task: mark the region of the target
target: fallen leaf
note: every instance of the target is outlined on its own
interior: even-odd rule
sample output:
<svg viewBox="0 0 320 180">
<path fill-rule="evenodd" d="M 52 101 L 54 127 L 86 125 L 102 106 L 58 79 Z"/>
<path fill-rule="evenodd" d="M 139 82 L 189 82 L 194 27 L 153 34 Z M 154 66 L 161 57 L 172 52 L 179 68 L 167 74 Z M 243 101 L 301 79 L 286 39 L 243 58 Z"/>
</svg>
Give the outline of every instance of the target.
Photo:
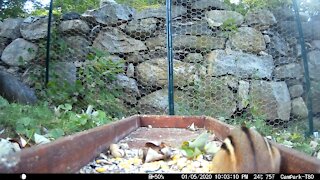
<svg viewBox="0 0 320 180">
<path fill-rule="evenodd" d="M 146 153 L 145 155 L 144 162 L 146 163 L 156 161 L 162 159 L 163 159 L 166 157 L 162 154 L 161 154 L 153 149 L 152 148 L 148 148 Z"/>
<path fill-rule="evenodd" d="M 171 147 L 167 146 L 165 147 L 160 150 L 162 154 L 163 154 L 165 159 L 171 158 L 173 154 L 173 151 Z"/>
<path fill-rule="evenodd" d="M 145 147 L 156 148 L 160 148 L 160 147 L 162 143 L 157 141 L 149 141 L 145 143 Z"/>
<path fill-rule="evenodd" d="M 28 143 L 27 142 L 21 135 L 20 138 L 20 143 L 23 148 L 26 147 Z"/>
<path fill-rule="evenodd" d="M 192 131 L 196 131 L 197 129 L 197 128 L 194 124 L 193 122 L 191 125 L 186 128 Z"/>
</svg>

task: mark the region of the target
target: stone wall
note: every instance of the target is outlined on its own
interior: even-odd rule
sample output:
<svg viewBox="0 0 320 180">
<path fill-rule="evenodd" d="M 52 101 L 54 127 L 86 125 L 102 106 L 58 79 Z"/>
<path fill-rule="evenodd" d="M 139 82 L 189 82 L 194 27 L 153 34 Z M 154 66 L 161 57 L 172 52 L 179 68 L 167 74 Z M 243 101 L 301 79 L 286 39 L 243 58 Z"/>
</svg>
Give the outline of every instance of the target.
<svg viewBox="0 0 320 180">
<path fill-rule="evenodd" d="M 176 0 L 172 8 L 172 25 L 174 60 L 174 77 L 176 114 L 191 115 L 190 109 L 210 116 L 229 118 L 235 114 L 247 111 L 254 115 L 262 115 L 267 119 L 272 121 L 276 120 L 287 121 L 291 119 L 307 119 L 307 109 L 305 101 L 305 85 L 303 64 L 301 58 L 301 49 L 298 43 L 298 35 L 294 14 L 290 9 L 280 8 L 271 11 L 266 9 L 250 11 L 245 16 L 231 10 L 228 6 L 219 1 L 205 0 L 180 1 Z M 89 10 L 83 14 L 71 13 L 64 14 L 60 19 L 55 19 L 53 24 L 60 34 L 64 34 L 64 39 L 73 50 L 61 57 L 61 62 L 55 65 L 54 71 L 67 74 L 63 76 L 71 83 L 75 82 L 77 70 L 86 60 L 86 56 L 93 47 L 110 53 L 112 58 L 116 60 L 120 58 L 125 60 L 125 73 L 117 76 L 116 83 L 125 89 L 126 96 L 123 97 L 123 101 L 138 109 L 139 113 L 158 114 L 165 114 L 168 108 L 167 86 L 166 33 L 165 25 L 166 11 L 165 6 L 147 9 L 139 12 L 130 7 L 106 0 L 99 9 Z M 32 83 L 27 78 L 30 64 L 40 60 L 39 42 L 47 37 L 47 17 L 29 17 L 25 19 L 7 19 L 0 22 L 0 92 L 6 99 L 26 103 L 34 103 L 36 98 L 32 92 Z M 313 114 L 317 115 L 320 111 L 320 94 L 319 81 L 320 64 L 317 58 L 320 54 L 319 19 L 306 17 L 301 13 L 302 26 L 307 42 L 310 75 L 312 84 Z M 20 83 L 8 83 L 9 79 L 13 79 Z M 19 99 L 22 93 L 25 100 Z M 232 31 L 226 29 L 234 27 Z M 226 26 L 226 22 L 232 23 Z"/>
</svg>

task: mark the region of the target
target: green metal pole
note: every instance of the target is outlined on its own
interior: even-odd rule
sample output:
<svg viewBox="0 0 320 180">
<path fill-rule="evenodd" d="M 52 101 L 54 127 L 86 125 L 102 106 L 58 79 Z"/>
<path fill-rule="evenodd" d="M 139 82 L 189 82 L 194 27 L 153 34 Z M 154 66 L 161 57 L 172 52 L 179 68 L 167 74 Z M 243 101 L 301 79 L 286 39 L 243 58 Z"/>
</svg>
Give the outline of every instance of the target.
<svg viewBox="0 0 320 180">
<path fill-rule="evenodd" d="M 299 35 L 299 42 L 301 46 L 301 50 L 304 68 L 304 73 L 306 84 L 306 93 L 307 97 L 306 101 L 307 101 L 308 114 L 309 128 L 309 132 L 307 133 L 309 136 L 313 134 L 314 129 L 313 128 L 313 112 L 311 95 L 310 86 L 309 68 L 308 67 L 308 59 L 305 45 L 305 41 L 302 28 L 299 12 L 299 9 L 296 0 L 292 0 L 296 18 L 297 22 L 297 26 Z"/>
<path fill-rule="evenodd" d="M 171 5 L 172 1 L 170 0 L 166 0 L 166 21 L 167 39 L 167 50 L 168 68 L 168 93 L 169 111 L 169 115 L 174 115 L 174 92 L 173 73 L 173 59 L 172 46 L 172 42 L 171 21 Z"/>
<path fill-rule="evenodd" d="M 50 1 L 48 20 L 47 36 L 46 53 L 46 67 L 45 82 L 45 86 L 47 86 L 49 79 L 49 67 L 50 51 L 51 34 L 51 22 L 52 16 L 53 0 Z"/>
</svg>

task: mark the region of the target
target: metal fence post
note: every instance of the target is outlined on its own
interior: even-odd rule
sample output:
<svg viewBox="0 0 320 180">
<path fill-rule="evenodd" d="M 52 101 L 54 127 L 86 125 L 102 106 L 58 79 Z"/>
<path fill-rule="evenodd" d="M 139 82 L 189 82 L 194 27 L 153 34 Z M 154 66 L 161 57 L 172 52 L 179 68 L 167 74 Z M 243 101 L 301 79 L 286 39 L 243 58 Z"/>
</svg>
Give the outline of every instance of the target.
<svg viewBox="0 0 320 180">
<path fill-rule="evenodd" d="M 45 82 L 45 86 L 47 86 L 49 79 L 49 66 L 50 52 L 50 48 L 51 32 L 51 26 L 52 12 L 53 4 L 52 6 L 53 0 L 51 0 L 50 3 L 49 12 L 48 23 L 47 36 L 46 53 L 46 67 Z"/>
<path fill-rule="evenodd" d="M 168 68 L 168 93 L 169 111 L 169 115 L 174 115 L 174 94 L 173 75 L 173 62 L 172 45 L 172 41 L 171 22 L 171 0 L 166 0 L 166 14 L 167 40 L 167 50 Z"/>
<path fill-rule="evenodd" d="M 301 22 L 299 14 L 299 9 L 296 0 L 292 0 L 296 18 L 298 31 L 299 35 L 299 42 L 301 46 L 301 53 L 303 61 L 304 69 L 304 73 L 306 82 L 307 104 L 308 112 L 309 128 L 309 132 L 306 134 L 311 135 L 313 134 L 313 112 L 311 95 L 310 86 L 310 79 L 309 75 L 308 60 L 307 54 L 306 52 L 305 41 L 302 28 Z"/>
</svg>

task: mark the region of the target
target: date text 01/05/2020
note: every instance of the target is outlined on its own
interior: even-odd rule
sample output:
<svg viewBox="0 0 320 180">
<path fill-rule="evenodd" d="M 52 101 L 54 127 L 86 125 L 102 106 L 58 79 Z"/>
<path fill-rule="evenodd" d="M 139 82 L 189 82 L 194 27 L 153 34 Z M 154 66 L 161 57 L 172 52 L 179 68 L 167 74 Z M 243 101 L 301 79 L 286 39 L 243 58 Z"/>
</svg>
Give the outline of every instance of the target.
<svg viewBox="0 0 320 180">
<path fill-rule="evenodd" d="M 191 173 L 187 173 L 185 174 L 158 174 L 149 174 L 148 179 L 166 179 L 166 177 L 170 177 L 174 175 L 177 179 L 179 175 L 181 179 L 203 179 L 201 180 L 210 179 L 240 179 L 247 180 L 245 179 L 264 180 L 271 180 L 280 178 L 281 179 L 304 179 L 308 180 L 311 179 L 315 179 L 315 175 L 313 174 L 259 174 L 249 174 L 243 173 L 239 174 L 235 173 L 229 174 L 213 174 L 207 173 L 201 174 Z"/>
</svg>

